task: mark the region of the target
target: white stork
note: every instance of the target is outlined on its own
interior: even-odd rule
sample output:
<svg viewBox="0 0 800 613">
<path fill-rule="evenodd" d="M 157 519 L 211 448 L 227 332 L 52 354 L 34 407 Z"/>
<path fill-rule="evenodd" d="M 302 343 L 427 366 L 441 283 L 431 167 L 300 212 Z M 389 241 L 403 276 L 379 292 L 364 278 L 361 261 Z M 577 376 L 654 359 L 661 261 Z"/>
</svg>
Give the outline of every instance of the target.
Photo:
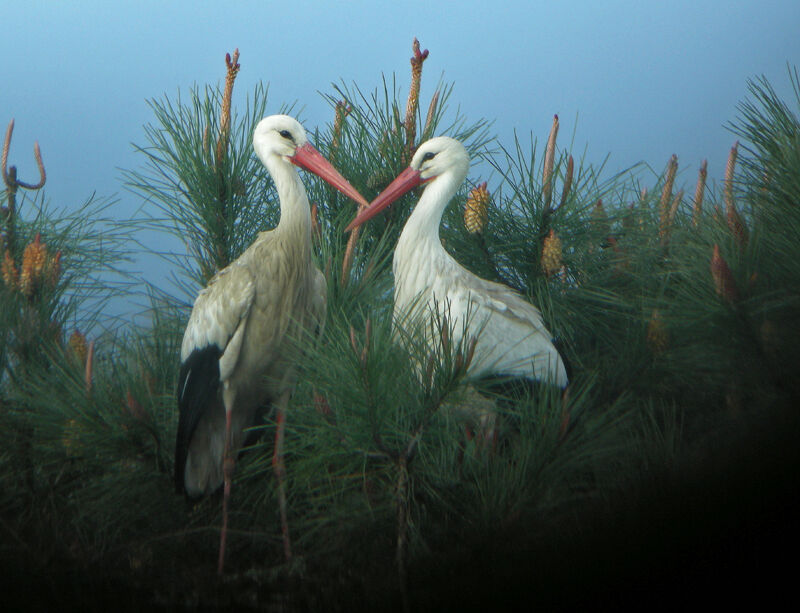
<svg viewBox="0 0 800 613">
<path fill-rule="evenodd" d="M 277 410 L 273 467 L 277 478 L 285 558 L 290 559 L 291 553 L 287 519 L 282 448 L 286 408 L 296 379 L 294 344 L 305 331 L 323 325 L 326 308 L 326 284 L 324 276 L 311 260 L 311 215 L 308 199 L 295 165 L 314 173 L 354 200 L 366 206 L 366 201 L 308 141 L 302 125 L 287 115 L 275 115 L 262 119 L 254 129 L 253 148 L 273 179 L 280 201 L 280 221 L 274 229 L 261 233 L 239 258 L 214 276 L 196 298 L 182 341 L 180 371 L 177 392 L 180 413 L 176 445 L 175 474 L 176 489 L 192 497 L 213 493 L 224 481 L 223 514 L 218 571 L 223 572 L 227 523 L 227 507 L 236 455 L 243 442 L 245 428 L 252 426 L 258 413 L 271 403 Z"/>
<path fill-rule="evenodd" d="M 482 279 L 467 270 L 445 251 L 439 238 L 439 228 L 444 210 L 466 177 L 470 162 L 467 151 L 461 143 L 449 137 L 436 137 L 427 141 L 418 148 L 409 166 L 365 209 L 348 225 L 348 231 L 365 222 L 416 186 L 426 184 L 424 191 L 403 229 L 394 252 L 394 324 L 421 330 L 429 347 L 433 348 L 439 340 L 433 338 L 435 326 L 424 325 L 433 316 L 452 325 L 452 343 L 462 342 L 464 334 L 477 338 L 473 358 L 467 373 L 470 378 L 489 376 L 505 376 L 545 382 L 565 387 L 568 381 L 565 365 L 544 325 L 540 311 L 514 290 L 504 285 Z"/>
</svg>

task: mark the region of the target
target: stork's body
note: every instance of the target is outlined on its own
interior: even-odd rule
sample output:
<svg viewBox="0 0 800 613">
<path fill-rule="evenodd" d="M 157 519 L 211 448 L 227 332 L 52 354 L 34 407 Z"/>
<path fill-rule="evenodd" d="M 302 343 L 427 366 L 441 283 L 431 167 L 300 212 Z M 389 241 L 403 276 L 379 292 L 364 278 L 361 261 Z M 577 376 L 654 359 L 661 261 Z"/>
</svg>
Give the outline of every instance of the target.
<svg viewBox="0 0 800 613">
<path fill-rule="evenodd" d="M 464 333 L 477 339 L 473 358 L 468 371 L 471 378 L 493 375 L 504 375 L 551 383 L 564 388 L 568 381 L 563 361 L 553 344 L 538 309 L 511 288 L 479 278 L 459 264 L 443 247 L 439 235 L 439 228 L 444 210 L 466 177 L 469 166 L 469 155 L 458 141 L 445 137 L 438 137 L 421 144 L 408 168 L 351 223 L 351 228 L 364 222 L 418 184 L 427 183 L 420 199 L 404 227 L 394 253 L 393 266 L 395 280 L 394 299 L 395 322 L 406 328 L 413 327 L 423 334 L 431 347 L 435 347 L 434 328 L 427 323 L 434 314 L 444 315 L 452 328 L 453 342 L 460 342 Z"/>
<path fill-rule="evenodd" d="M 194 430 L 189 433 L 189 422 L 179 436 L 179 452 L 185 452 L 185 466 L 176 470 L 177 484 L 191 496 L 208 495 L 223 483 L 223 460 L 226 406 L 236 407 L 231 412 L 231 448 L 234 455 L 241 446 L 244 429 L 253 425 L 257 412 L 268 402 L 277 403 L 292 390 L 295 378 L 290 339 L 298 340 L 303 330 L 323 322 L 325 310 L 325 279 L 310 259 L 310 248 L 300 221 L 295 227 L 278 225 L 274 230 L 260 233 L 255 242 L 235 261 L 216 275 L 197 297 L 183 338 L 180 400 L 183 407 L 193 400 L 200 410 Z M 190 398 L 193 391 L 200 392 L 198 397 Z"/>
<path fill-rule="evenodd" d="M 243 442 L 245 428 L 252 426 L 258 413 L 273 403 L 278 413 L 273 463 L 278 481 L 285 555 L 291 557 L 283 481 L 282 444 L 285 413 L 296 378 L 295 364 L 297 344 L 306 331 L 321 327 L 325 317 L 326 285 L 324 277 L 311 258 L 311 218 L 307 195 L 293 163 L 311 170 L 360 203 L 364 200 L 307 141 L 303 127 L 291 117 L 279 115 L 262 119 L 254 133 L 254 148 L 272 176 L 280 200 L 281 212 L 279 224 L 271 231 L 263 232 L 239 258 L 212 278 L 196 299 L 183 337 L 178 393 L 180 416 L 176 446 L 176 487 L 192 497 L 211 493 L 224 483 L 223 522 L 218 570 L 222 573 L 227 523 L 227 503 L 235 458 Z"/>
</svg>

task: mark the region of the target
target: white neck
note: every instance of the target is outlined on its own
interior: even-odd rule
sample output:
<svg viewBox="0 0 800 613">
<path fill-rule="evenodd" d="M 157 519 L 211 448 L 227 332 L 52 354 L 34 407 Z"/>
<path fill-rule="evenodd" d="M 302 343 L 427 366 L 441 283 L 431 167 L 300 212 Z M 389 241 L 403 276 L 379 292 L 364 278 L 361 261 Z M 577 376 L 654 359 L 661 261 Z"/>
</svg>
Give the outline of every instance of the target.
<svg viewBox="0 0 800 613">
<path fill-rule="evenodd" d="M 266 166 L 275 184 L 279 198 L 281 210 L 280 219 L 275 231 L 280 233 L 293 231 L 307 234 L 310 241 L 311 221 L 310 208 L 305 188 L 295 167 L 282 157 L 272 155 L 267 158 Z"/>
<path fill-rule="evenodd" d="M 393 269 L 395 280 L 395 312 L 402 315 L 417 302 L 421 295 L 429 291 L 437 274 L 458 265 L 442 246 L 439 236 L 439 228 L 444 210 L 465 177 L 459 172 L 449 170 L 436 178 L 427 185 L 421 197 L 404 227 L 395 250 L 393 260 Z"/>
<path fill-rule="evenodd" d="M 441 248 L 439 237 L 439 229 L 444 211 L 465 177 L 452 170 L 448 170 L 427 184 L 418 202 L 407 221 L 401 234 L 400 241 L 404 243 L 410 241 L 412 245 L 424 242 L 433 242 Z"/>
</svg>

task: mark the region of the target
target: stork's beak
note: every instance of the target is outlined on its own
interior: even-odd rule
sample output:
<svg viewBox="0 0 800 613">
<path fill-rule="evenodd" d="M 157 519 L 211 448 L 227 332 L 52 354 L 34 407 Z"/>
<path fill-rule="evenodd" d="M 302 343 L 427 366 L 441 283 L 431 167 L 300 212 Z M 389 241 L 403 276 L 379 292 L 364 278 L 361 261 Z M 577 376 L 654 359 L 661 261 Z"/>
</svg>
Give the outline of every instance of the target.
<svg viewBox="0 0 800 613">
<path fill-rule="evenodd" d="M 347 227 L 345 231 L 350 231 L 359 226 L 373 217 L 409 191 L 424 182 L 420 172 L 410 167 L 408 167 L 399 175 L 372 201 L 367 208 L 363 209 Z"/>
<path fill-rule="evenodd" d="M 305 143 L 297 148 L 295 154 L 289 158 L 291 162 L 297 166 L 315 174 L 324 180 L 336 189 L 366 208 L 368 204 L 365 198 L 340 174 L 320 152 L 309 143 Z"/>
</svg>

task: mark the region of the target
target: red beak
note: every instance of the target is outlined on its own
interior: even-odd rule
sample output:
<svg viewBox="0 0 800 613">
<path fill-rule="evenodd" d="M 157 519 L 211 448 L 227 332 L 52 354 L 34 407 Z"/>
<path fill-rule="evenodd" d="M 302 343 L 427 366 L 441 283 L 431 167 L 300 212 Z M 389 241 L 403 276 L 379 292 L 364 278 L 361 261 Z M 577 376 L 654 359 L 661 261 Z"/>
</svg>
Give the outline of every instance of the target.
<svg viewBox="0 0 800 613">
<path fill-rule="evenodd" d="M 350 231 L 359 226 L 373 217 L 409 191 L 424 182 L 419 171 L 412 168 L 408 167 L 399 175 L 372 201 L 367 208 L 363 209 L 347 227 L 345 231 Z"/>
<path fill-rule="evenodd" d="M 324 180 L 336 189 L 364 207 L 368 205 L 367 201 L 330 163 L 320 152 L 309 143 L 297 147 L 295 154 L 289 160 L 297 166 L 315 174 Z"/>
</svg>

